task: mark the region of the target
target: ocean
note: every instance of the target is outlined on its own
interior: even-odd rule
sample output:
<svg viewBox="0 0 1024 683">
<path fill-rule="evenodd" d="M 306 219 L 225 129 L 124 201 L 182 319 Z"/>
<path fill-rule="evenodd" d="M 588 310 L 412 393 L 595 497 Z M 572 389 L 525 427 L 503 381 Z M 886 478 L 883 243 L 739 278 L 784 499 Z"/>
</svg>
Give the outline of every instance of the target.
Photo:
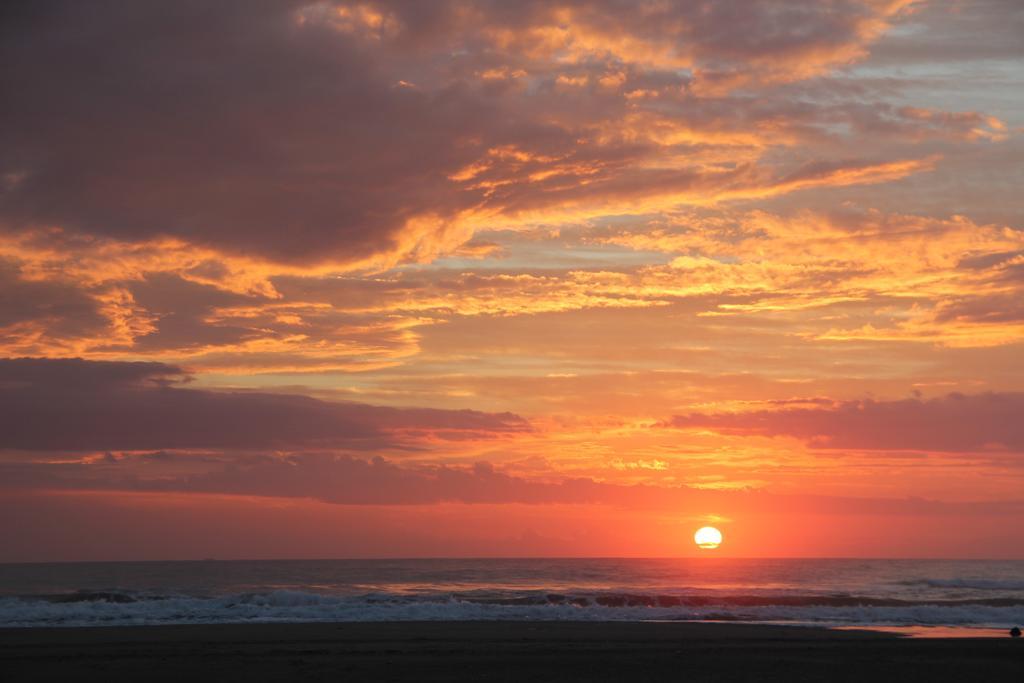
<svg viewBox="0 0 1024 683">
<path fill-rule="evenodd" d="M 868 626 L 1004 628 L 1024 622 L 1024 561 L 691 558 L 687 559 L 484 559 L 205 561 L 17 564 L 0 565 L 0 627 L 424 620 L 732 621 L 849 627 Z"/>
</svg>

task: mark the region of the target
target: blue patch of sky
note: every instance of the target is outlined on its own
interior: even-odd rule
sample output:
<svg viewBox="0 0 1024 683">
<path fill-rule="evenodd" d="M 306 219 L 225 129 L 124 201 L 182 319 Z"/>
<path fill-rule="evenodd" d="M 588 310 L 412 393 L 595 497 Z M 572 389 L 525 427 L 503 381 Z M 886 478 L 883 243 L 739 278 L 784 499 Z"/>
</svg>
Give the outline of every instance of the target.
<svg viewBox="0 0 1024 683">
<path fill-rule="evenodd" d="M 496 244 L 498 251 L 481 259 L 454 255 L 440 257 L 428 264 L 411 264 L 395 268 L 400 272 L 446 269 L 473 271 L 492 271 L 550 269 L 609 269 L 667 264 L 674 256 L 657 251 L 637 250 L 619 245 L 586 240 L 587 228 L 563 228 L 555 235 L 539 237 L 534 233 L 522 233 L 514 231 L 479 232 L 474 239 L 477 243 Z"/>
<path fill-rule="evenodd" d="M 847 70 L 845 77 L 853 80 L 890 78 L 904 81 L 901 92 L 887 96 L 887 100 L 893 104 L 937 109 L 947 111 L 976 111 L 997 117 L 1011 127 L 1024 126 L 1024 60 L 993 60 L 950 63 L 930 63 L 906 65 L 900 67 L 861 65 Z"/>
</svg>

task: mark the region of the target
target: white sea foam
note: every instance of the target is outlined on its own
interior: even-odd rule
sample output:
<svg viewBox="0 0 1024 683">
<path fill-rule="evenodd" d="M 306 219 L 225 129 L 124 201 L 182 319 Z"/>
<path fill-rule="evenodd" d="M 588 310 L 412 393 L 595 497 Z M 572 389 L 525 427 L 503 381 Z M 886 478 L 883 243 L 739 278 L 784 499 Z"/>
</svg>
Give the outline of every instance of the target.
<svg viewBox="0 0 1024 683">
<path fill-rule="evenodd" d="M 701 560 L 669 559 L 506 559 L 234 561 L 0 565 L 0 626 L 65 626 L 210 623 L 422 620 L 730 620 L 861 626 L 880 625 L 945 625 L 1005 627 L 1024 624 L 1024 561 L 830 560 Z"/>
<path fill-rule="evenodd" d="M 783 605 L 628 606 L 578 605 L 566 603 L 520 604 L 512 605 L 473 601 L 456 596 L 403 596 L 393 595 L 343 596 L 294 591 L 278 591 L 255 594 L 240 594 L 209 598 L 177 596 L 121 602 L 107 598 L 66 602 L 35 598 L 0 598 L 0 625 L 9 627 L 245 623 L 447 620 L 560 620 L 583 621 L 700 620 L 730 620 L 831 625 L 956 625 L 1003 627 L 1024 622 L 1024 606 L 962 605 L 841 606 L 827 605 Z"/>
</svg>

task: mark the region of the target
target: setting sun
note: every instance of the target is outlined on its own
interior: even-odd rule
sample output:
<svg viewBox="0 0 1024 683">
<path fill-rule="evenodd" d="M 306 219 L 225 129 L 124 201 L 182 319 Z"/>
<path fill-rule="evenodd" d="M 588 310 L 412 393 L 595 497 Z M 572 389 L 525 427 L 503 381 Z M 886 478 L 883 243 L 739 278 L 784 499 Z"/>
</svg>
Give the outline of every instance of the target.
<svg viewBox="0 0 1024 683">
<path fill-rule="evenodd" d="M 701 527 L 694 535 L 694 540 L 700 549 L 717 549 L 721 543 L 723 538 L 721 532 L 717 529 L 713 527 Z"/>
</svg>

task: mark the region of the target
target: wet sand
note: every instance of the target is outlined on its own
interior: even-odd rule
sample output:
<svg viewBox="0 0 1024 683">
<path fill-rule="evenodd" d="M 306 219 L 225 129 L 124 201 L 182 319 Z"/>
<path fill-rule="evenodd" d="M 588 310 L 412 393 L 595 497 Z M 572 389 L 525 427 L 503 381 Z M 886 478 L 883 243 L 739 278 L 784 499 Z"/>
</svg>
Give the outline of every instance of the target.
<svg viewBox="0 0 1024 683">
<path fill-rule="evenodd" d="M 768 681 L 1016 681 L 1024 678 L 1024 642 L 1007 638 L 908 639 L 878 632 L 706 623 L 401 622 L 378 623 L 175 626 L 0 630 L 0 681 L 244 681 Z"/>
</svg>

